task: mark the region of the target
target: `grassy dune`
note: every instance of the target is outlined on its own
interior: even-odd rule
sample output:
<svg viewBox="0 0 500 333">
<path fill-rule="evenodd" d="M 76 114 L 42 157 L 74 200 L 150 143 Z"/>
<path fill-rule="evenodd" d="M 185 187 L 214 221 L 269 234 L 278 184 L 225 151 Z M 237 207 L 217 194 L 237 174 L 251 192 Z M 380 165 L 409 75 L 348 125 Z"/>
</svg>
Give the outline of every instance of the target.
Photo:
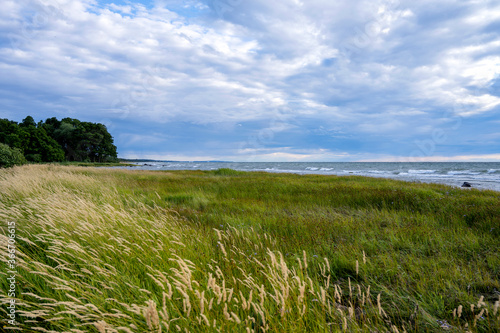
<svg viewBox="0 0 500 333">
<path fill-rule="evenodd" d="M 29 332 L 235 332 L 432 332 L 437 331 L 470 332 L 500 332 L 500 192 L 465 190 L 433 184 L 411 184 L 392 180 L 351 177 L 254 173 L 243 173 L 225 169 L 214 171 L 155 172 L 40 165 L 30 165 L 0 171 L 0 212 L 2 249 L 8 242 L 8 222 L 15 222 L 17 266 L 16 286 L 16 327 L 7 323 L 8 282 L 7 255 L 3 249 L 0 289 L 2 326 Z"/>
</svg>

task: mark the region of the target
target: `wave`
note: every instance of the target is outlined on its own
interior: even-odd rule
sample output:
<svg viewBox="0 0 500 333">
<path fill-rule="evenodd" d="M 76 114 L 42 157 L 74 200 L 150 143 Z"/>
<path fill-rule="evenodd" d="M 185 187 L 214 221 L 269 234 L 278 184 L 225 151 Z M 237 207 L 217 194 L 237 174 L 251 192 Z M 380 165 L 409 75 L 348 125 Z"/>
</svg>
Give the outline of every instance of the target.
<svg viewBox="0 0 500 333">
<path fill-rule="evenodd" d="M 464 171 L 450 171 L 446 174 L 453 175 L 479 175 L 482 173 L 480 172 L 475 172 L 470 170 L 466 170 Z"/>
<path fill-rule="evenodd" d="M 433 174 L 437 172 L 437 170 L 417 170 L 412 169 L 408 170 L 408 173 L 411 174 Z"/>
</svg>

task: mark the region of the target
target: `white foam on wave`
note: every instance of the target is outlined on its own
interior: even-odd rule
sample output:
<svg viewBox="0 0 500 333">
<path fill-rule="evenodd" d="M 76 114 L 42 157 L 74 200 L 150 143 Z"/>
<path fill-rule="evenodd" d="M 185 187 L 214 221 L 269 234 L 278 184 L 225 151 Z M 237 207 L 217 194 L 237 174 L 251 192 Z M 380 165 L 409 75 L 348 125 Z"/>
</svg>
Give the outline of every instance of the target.
<svg viewBox="0 0 500 333">
<path fill-rule="evenodd" d="M 320 169 L 316 167 L 307 167 L 304 169 L 312 171 L 316 171 Z"/>
<path fill-rule="evenodd" d="M 436 173 L 437 170 L 417 170 L 412 169 L 408 170 L 408 173 L 411 174 L 431 174 Z"/>
<path fill-rule="evenodd" d="M 329 171 L 333 170 L 333 168 L 320 168 L 320 171 Z"/>
<path fill-rule="evenodd" d="M 446 174 L 453 175 L 479 175 L 482 173 L 478 172 L 474 172 L 470 170 L 466 170 L 464 171 L 450 171 Z"/>
</svg>

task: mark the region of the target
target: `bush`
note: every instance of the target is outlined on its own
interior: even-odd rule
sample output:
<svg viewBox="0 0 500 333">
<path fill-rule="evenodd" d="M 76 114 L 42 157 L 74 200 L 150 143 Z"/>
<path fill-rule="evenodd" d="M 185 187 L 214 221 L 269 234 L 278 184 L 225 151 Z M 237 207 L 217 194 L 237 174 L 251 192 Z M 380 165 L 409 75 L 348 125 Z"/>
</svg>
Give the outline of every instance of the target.
<svg viewBox="0 0 500 333">
<path fill-rule="evenodd" d="M 24 156 L 20 150 L 16 148 L 12 148 L 5 144 L 1 143 L 0 144 L 0 167 L 11 167 L 15 165 L 21 165 L 26 163 L 26 158 L 25 160 Z"/>
</svg>

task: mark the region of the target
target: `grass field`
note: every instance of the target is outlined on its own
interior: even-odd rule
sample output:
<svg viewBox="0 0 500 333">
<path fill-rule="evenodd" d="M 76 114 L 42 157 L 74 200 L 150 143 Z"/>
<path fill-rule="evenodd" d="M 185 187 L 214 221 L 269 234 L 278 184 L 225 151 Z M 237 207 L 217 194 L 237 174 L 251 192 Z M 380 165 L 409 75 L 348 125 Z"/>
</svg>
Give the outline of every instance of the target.
<svg viewBox="0 0 500 333">
<path fill-rule="evenodd" d="M 31 332 L 431 332 L 500 332 L 500 192 L 467 190 L 434 184 L 417 184 L 374 178 L 236 172 L 232 170 L 157 172 L 47 165 L 28 165 L 0 171 L 0 204 L 2 257 L 3 267 L 0 278 L 3 328 Z M 9 322 L 10 287 L 7 245 L 15 234 L 15 325 Z"/>
</svg>

